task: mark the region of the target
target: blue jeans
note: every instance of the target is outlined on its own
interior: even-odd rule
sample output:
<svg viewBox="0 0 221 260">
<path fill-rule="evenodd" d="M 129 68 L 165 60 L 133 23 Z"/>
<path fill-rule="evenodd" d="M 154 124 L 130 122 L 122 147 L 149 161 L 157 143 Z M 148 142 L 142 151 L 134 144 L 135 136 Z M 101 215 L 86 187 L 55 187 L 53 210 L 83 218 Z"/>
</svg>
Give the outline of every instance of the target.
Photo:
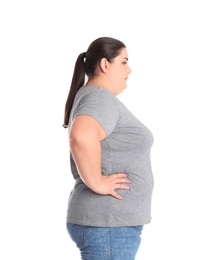
<svg viewBox="0 0 221 260">
<path fill-rule="evenodd" d="M 137 252 L 140 245 L 141 239 L 141 234 L 143 226 L 116 227 L 94 227 L 78 225 L 70 223 L 67 223 L 67 229 L 69 234 L 71 238 L 76 244 L 80 251 L 82 260 L 134 260 Z"/>
</svg>

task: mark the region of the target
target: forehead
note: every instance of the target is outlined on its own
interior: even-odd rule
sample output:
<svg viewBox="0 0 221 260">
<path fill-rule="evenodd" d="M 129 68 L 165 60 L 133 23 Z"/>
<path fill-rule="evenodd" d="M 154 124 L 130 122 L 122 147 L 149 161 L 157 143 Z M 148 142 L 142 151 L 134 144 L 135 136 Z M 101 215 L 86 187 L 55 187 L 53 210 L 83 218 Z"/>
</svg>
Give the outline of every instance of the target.
<svg viewBox="0 0 221 260">
<path fill-rule="evenodd" d="M 122 59 L 127 58 L 128 60 L 128 54 L 126 48 L 122 48 L 122 49 L 119 55 L 117 56 L 120 58 L 124 58 Z"/>
</svg>

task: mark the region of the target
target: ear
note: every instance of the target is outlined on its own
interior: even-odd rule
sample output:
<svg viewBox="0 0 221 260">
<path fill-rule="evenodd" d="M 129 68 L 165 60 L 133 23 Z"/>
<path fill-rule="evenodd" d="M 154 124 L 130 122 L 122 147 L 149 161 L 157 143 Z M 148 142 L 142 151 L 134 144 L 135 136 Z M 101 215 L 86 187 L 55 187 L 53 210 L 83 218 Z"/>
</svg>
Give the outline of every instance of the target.
<svg viewBox="0 0 221 260">
<path fill-rule="evenodd" d="M 103 73 L 106 73 L 107 72 L 109 63 L 107 59 L 106 58 L 102 58 L 100 62 L 100 68 Z"/>
</svg>

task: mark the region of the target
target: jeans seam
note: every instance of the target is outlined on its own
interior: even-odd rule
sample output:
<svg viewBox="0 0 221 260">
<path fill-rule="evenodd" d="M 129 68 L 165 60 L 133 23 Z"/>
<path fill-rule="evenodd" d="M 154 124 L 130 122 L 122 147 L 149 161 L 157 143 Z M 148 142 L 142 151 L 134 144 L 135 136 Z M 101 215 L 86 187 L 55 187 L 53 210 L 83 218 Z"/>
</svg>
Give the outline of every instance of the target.
<svg viewBox="0 0 221 260">
<path fill-rule="evenodd" d="M 83 232 L 82 236 L 83 234 L 82 241 L 82 245 L 85 245 L 85 226 L 83 226 Z"/>
<path fill-rule="evenodd" d="M 108 229 L 109 233 L 109 237 L 110 241 L 109 246 L 109 250 L 110 260 L 112 259 L 112 240 L 111 233 L 111 229 L 110 228 Z"/>
</svg>

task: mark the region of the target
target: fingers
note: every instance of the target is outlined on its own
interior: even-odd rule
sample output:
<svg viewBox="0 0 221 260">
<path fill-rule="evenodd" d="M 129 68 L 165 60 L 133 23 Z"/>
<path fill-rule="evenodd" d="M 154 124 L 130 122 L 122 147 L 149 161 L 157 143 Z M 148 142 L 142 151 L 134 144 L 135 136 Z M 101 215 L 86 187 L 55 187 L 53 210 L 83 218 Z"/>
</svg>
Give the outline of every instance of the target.
<svg viewBox="0 0 221 260">
<path fill-rule="evenodd" d="M 116 173 L 108 176 L 102 176 L 103 185 L 101 185 L 98 193 L 101 194 L 109 194 L 113 196 L 114 198 L 122 200 L 124 198 L 116 192 L 117 189 L 126 190 L 130 189 L 130 186 L 131 180 L 128 179 L 128 175 L 125 173 Z"/>
<path fill-rule="evenodd" d="M 117 184 L 116 186 L 115 184 L 115 189 L 130 189 L 130 186 L 129 185 L 121 184 Z"/>
<path fill-rule="evenodd" d="M 130 182 L 132 181 L 127 178 L 128 175 L 124 173 L 118 173 L 120 174 L 115 174 L 110 176 L 112 179 L 113 177 L 114 189 L 128 189 L 131 187 L 128 184 L 132 183 Z"/>
<path fill-rule="evenodd" d="M 114 174 L 110 176 L 110 177 L 114 179 L 115 182 L 116 180 L 116 183 L 129 183 L 132 181 L 128 179 L 128 174 L 122 173 L 116 173 L 118 174 Z"/>
<path fill-rule="evenodd" d="M 113 178 L 127 178 L 128 176 L 128 174 L 124 173 L 115 173 L 111 175 L 109 175 Z"/>
<path fill-rule="evenodd" d="M 112 175 L 114 179 L 115 183 L 115 189 L 122 189 L 126 190 L 130 189 L 130 186 L 127 184 L 131 183 L 131 180 L 128 179 L 128 174 L 123 173 L 120 173 Z M 121 196 L 114 190 L 112 194 L 111 195 L 117 199 L 121 200 L 125 199 Z"/>
</svg>

